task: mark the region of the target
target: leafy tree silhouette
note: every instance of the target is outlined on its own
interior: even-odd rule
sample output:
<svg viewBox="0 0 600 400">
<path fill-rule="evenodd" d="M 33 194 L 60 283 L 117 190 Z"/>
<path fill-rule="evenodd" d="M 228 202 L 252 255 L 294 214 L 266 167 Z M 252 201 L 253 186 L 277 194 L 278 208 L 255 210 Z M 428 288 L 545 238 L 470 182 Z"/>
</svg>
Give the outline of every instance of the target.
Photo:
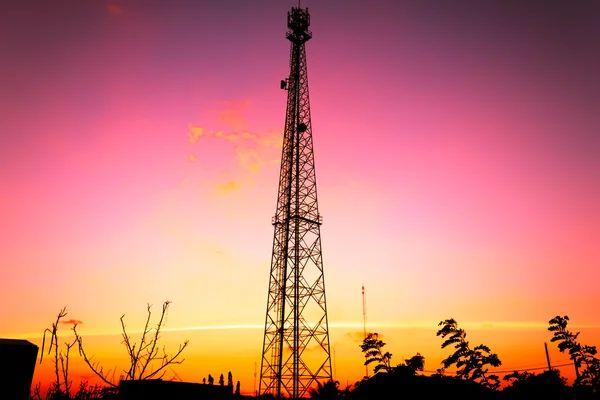
<svg viewBox="0 0 600 400">
<path fill-rule="evenodd" d="M 317 381 L 317 388 L 310 388 L 308 392 L 310 398 L 313 399 L 323 399 L 321 400 L 335 399 L 339 398 L 342 392 L 339 388 L 339 382 L 330 379 L 324 383 Z"/>
<path fill-rule="evenodd" d="M 416 375 L 417 371 L 423 371 L 425 359 L 419 352 L 417 354 L 404 362 L 398 365 L 393 369 L 395 373 L 404 376 L 412 376 Z"/>
<path fill-rule="evenodd" d="M 502 380 L 507 381 L 513 386 L 518 385 L 521 383 L 526 381 L 535 375 L 535 374 L 531 373 L 527 371 L 521 372 L 520 372 L 516 370 L 504 376 Z"/>
<path fill-rule="evenodd" d="M 379 339 L 378 333 L 369 333 L 364 339 L 360 347 L 366 359 L 363 365 L 368 365 L 375 362 L 377 363 L 374 368 L 374 373 L 378 373 L 380 371 L 390 372 L 392 370 L 391 363 L 392 354 L 388 352 L 383 353 L 382 350 L 386 343 Z"/>
<path fill-rule="evenodd" d="M 452 318 L 439 322 L 438 326 L 443 326 L 437 331 L 436 336 L 440 336 L 446 340 L 441 344 L 442 349 L 454 344 L 455 352 L 441 362 L 445 369 L 455 364 L 457 369 L 457 379 L 476 381 L 486 387 L 496 390 L 500 387 L 500 381 L 498 376 L 494 374 L 488 375 L 488 370 L 487 365 L 497 367 L 501 365 L 501 361 L 496 354 L 491 352 L 488 346 L 481 344 L 471 349 L 467 340 L 466 342 L 466 333 L 462 328 L 458 328 L 457 322 Z"/>
<path fill-rule="evenodd" d="M 577 340 L 580 332 L 574 333 L 566 329 L 569 320 L 568 316 L 557 316 L 550 320 L 548 330 L 554 333 L 551 342 L 558 342 L 558 347 L 561 353 L 567 351 L 574 363 L 577 374 L 574 384 L 577 386 L 588 388 L 596 393 L 600 393 L 600 359 L 596 358 L 597 351 L 596 346 L 581 345 Z M 582 366 L 585 369 L 581 370 Z"/>
<path fill-rule="evenodd" d="M 522 399 L 532 399 L 536 398 L 549 400 L 556 399 L 577 399 L 582 400 L 590 398 L 582 393 L 567 385 L 566 378 L 562 377 L 557 369 L 550 369 L 538 374 L 527 372 L 523 372 L 515 371 L 503 377 L 503 380 L 511 383 L 501 391 L 505 398 L 517 400 Z"/>
</svg>

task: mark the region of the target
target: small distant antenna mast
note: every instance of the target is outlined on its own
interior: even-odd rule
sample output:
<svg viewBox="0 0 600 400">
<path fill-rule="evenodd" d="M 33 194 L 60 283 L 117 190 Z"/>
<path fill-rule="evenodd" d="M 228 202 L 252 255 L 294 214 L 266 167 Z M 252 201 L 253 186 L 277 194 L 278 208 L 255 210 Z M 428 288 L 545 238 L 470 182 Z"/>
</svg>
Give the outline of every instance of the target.
<svg viewBox="0 0 600 400">
<path fill-rule="evenodd" d="M 337 371 L 336 364 L 336 358 L 335 347 L 333 347 L 333 368 L 332 379 L 334 379 L 336 375 L 336 369 Z"/>
<path fill-rule="evenodd" d="M 363 284 L 362 289 L 362 295 L 363 315 L 364 336 L 365 340 L 367 336 L 366 323 L 367 325 L 367 316 L 366 299 L 365 288 Z M 368 365 L 365 365 L 366 372 L 366 376 L 368 379 L 369 375 Z"/>
<path fill-rule="evenodd" d="M 367 318 L 366 309 L 366 301 L 365 288 L 363 284 L 362 289 L 362 297 L 363 315 L 364 333 L 364 337 L 365 339 L 367 334 L 366 329 L 366 322 Z"/>
</svg>

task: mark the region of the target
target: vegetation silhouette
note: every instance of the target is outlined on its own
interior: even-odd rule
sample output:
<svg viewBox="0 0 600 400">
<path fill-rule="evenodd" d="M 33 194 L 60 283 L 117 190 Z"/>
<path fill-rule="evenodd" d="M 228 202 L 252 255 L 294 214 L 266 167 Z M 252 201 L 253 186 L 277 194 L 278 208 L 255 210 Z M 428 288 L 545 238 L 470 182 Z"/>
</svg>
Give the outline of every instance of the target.
<svg viewBox="0 0 600 400">
<path fill-rule="evenodd" d="M 317 387 L 310 388 L 308 392 L 310 399 L 319 399 L 323 400 L 336 399 L 342 397 L 342 392 L 339 388 L 339 381 L 329 380 L 324 383 L 317 381 Z"/>
<path fill-rule="evenodd" d="M 42 363 L 47 333 L 49 337 L 48 355 L 53 353 L 54 363 L 54 380 L 50 384 L 45 396 L 41 394 L 41 384 L 37 383 L 29 398 L 33 400 L 54 400 L 73 399 L 77 400 L 92 399 L 109 399 L 116 398 L 118 392 L 119 382 L 115 381 L 115 370 L 109 370 L 106 374 L 100 365 L 87 355 L 83 346 L 83 338 L 77 331 L 77 326 L 80 322 L 75 320 L 61 321 L 67 314 L 67 308 L 63 307 L 58 314 L 56 320 L 51 327 L 44 330 L 40 363 Z M 132 343 L 131 337 L 127 332 L 124 320 L 124 315 L 120 318 L 121 323 L 123 342 L 128 353 L 130 365 L 124 370 L 125 374 L 119 376 L 119 380 L 139 380 L 162 379 L 167 372 L 166 368 L 184 361 L 180 356 L 188 344 L 187 339 L 173 355 L 169 355 L 162 349 L 164 353 L 158 354 L 161 349 L 159 343 L 161 330 L 164 326 L 169 306 L 171 301 L 164 301 L 160 317 L 154 328 L 150 324 L 152 314 L 151 305 L 147 305 L 147 317 L 140 343 Z M 78 389 L 74 394 L 72 388 L 73 383 L 69 376 L 69 364 L 70 350 L 74 345 L 78 346 L 79 354 L 90 369 L 106 386 L 88 384 L 86 381 L 80 382 Z M 59 350 L 60 345 L 59 341 L 58 328 L 60 323 L 73 323 L 72 330 L 75 336 L 73 342 L 64 342 L 65 350 Z"/>
<path fill-rule="evenodd" d="M 510 382 L 510 385 L 502 390 L 510 399 L 520 399 L 543 398 L 547 399 L 556 398 L 570 398 L 566 378 L 560 376 L 559 370 L 551 369 L 538 374 L 531 373 L 526 371 L 521 373 L 518 370 L 503 377 L 504 381 Z"/>
<path fill-rule="evenodd" d="M 597 351 L 596 346 L 582 345 L 576 340 L 581 332 L 573 333 L 567 329 L 569 319 L 568 316 L 557 316 L 549 321 L 549 331 L 553 332 L 553 336 L 550 342 L 558 342 L 558 347 L 560 352 L 568 351 L 570 358 L 574 363 L 576 374 L 574 385 L 583 390 L 598 394 L 600 398 L 600 359 L 596 358 Z"/>
<path fill-rule="evenodd" d="M 502 364 L 496 353 L 491 353 L 489 346 L 481 344 L 471 349 L 469 343 L 466 339 L 467 334 L 462 328 L 458 328 L 457 322 L 453 319 L 446 319 L 437 325 L 443 327 L 437 331 L 436 336 L 441 336 L 445 341 L 441 344 L 442 349 L 454 344 L 455 352 L 442 361 L 443 367 L 445 369 L 453 365 L 457 368 L 456 376 L 460 379 L 474 381 L 494 390 L 498 389 L 501 383 L 498 376 L 494 374 L 488 374 L 489 369 L 487 366 L 497 367 Z"/>
<path fill-rule="evenodd" d="M 59 341 L 58 328 L 60 323 L 77 323 L 72 321 L 60 321 L 68 315 L 67 308 L 64 307 L 58 312 L 56 320 L 52 323 L 51 328 L 44 329 L 42 344 L 42 349 L 40 353 L 40 364 L 42 364 L 47 333 L 49 336 L 49 341 L 48 356 L 54 351 L 53 357 L 54 367 L 54 379 L 50 384 L 45 396 L 42 396 L 41 383 L 38 382 L 30 395 L 30 400 L 68 400 L 72 399 L 79 400 L 106 399 L 105 400 L 116 398 L 116 391 L 111 388 L 103 387 L 99 385 L 91 385 L 86 381 L 80 382 L 76 392 L 72 393 L 72 387 L 73 383 L 69 376 L 69 360 L 71 348 L 77 343 L 76 339 L 72 342 L 64 342 L 65 350 L 59 350 L 60 345 Z"/>
<path fill-rule="evenodd" d="M 129 368 L 122 370 L 126 373 L 118 378 L 121 380 L 138 380 L 161 379 L 166 375 L 167 367 L 182 363 L 185 359 L 179 359 L 189 342 L 188 340 L 181 344 L 176 352 L 170 356 L 162 349 L 163 353 L 159 355 L 160 348 L 159 343 L 161 331 L 164 325 L 170 302 L 165 300 L 159 320 L 153 329 L 150 324 L 152 313 L 150 304 L 147 305 L 147 317 L 139 345 L 132 342 L 131 337 L 127 332 L 124 320 L 125 314 L 120 319 L 122 330 L 123 343 L 129 357 Z M 79 349 L 79 353 L 92 372 L 106 384 L 112 387 L 118 387 L 119 382 L 115 382 L 115 370 L 109 370 L 106 374 L 98 362 L 93 362 L 85 351 L 83 344 L 83 338 L 77 331 L 77 324 L 74 324 L 73 330 Z"/>
<path fill-rule="evenodd" d="M 62 320 L 68 313 L 65 306 L 59 312 L 57 316 L 56 321 L 52 323 L 51 328 L 46 328 L 43 335 L 42 348 L 40 354 L 40 365 L 43 360 L 46 338 L 46 334 L 50 335 L 49 339 L 50 343 L 48 349 L 48 356 L 54 351 L 54 371 L 55 379 L 50 385 L 48 392 L 54 398 L 70 398 L 70 394 L 72 386 L 72 382 L 69 378 L 69 357 L 70 349 L 76 344 L 76 340 L 71 343 L 64 342 L 65 350 L 59 350 L 60 344 L 59 342 L 58 327 Z M 36 385 L 35 393 L 39 395 L 40 387 Z"/>
<path fill-rule="evenodd" d="M 582 370 L 573 386 L 567 385 L 567 380 L 555 369 L 550 369 L 539 374 L 515 371 L 504 376 L 503 380 L 507 385 L 501 390 L 498 376 L 489 372 L 490 368 L 502 365 L 499 357 L 484 344 L 471 348 L 466 338 L 466 333 L 453 318 L 439 322 L 440 328 L 436 335 L 445 339 L 442 348 L 454 345 L 455 352 L 442 361 L 442 367 L 434 375 L 426 376 L 419 373 L 423 371 L 424 359 L 420 354 L 393 368 L 385 360 L 383 348 L 385 344 L 375 335 L 366 338 L 360 346 L 370 364 L 376 362 L 382 365 L 372 377 L 363 379 L 344 391 L 337 391 L 337 397 L 333 397 L 333 391 L 329 391 L 331 398 L 356 400 L 369 399 L 395 399 L 403 395 L 417 395 L 421 398 L 439 397 L 445 400 L 458 399 L 514 399 L 577 400 L 600 399 L 600 393 L 594 383 L 597 378 L 598 364 L 595 347 L 581 345 L 576 341 L 578 333 L 574 334 L 565 329 L 569 317 L 557 317 L 549 322 L 549 330 L 556 333 L 552 341 L 558 341 L 561 351 L 569 350 L 573 360 Z M 453 376 L 445 376 L 445 369 L 453 366 L 457 368 Z"/>
<path fill-rule="evenodd" d="M 574 333 L 566 329 L 570 318 L 558 316 L 549 321 L 548 330 L 553 333 L 552 342 L 556 342 L 560 351 L 568 353 L 577 371 L 577 376 L 571 387 L 557 369 L 550 369 L 538 374 L 525 371 L 514 371 L 505 375 L 501 380 L 506 384 L 501 388 L 499 376 L 489 370 L 501 365 L 500 358 L 483 343 L 471 349 L 465 330 L 452 318 L 440 322 L 436 334 L 444 340 L 440 348 L 453 347 L 455 351 L 442 361 L 442 366 L 432 375 L 424 375 L 425 358 L 419 353 L 399 364 L 392 366 L 392 354 L 384 349 L 386 345 L 378 333 L 369 333 L 359 346 L 365 357 L 364 365 L 375 364 L 373 377 L 366 377 L 342 390 L 336 380 L 319 381 L 308 392 L 310 399 L 384 400 L 410 396 L 424 398 L 436 397 L 445 400 L 461 399 L 494 400 L 510 399 L 515 400 L 538 398 L 546 400 L 600 400 L 600 388 L 599 381 L 600 361 L 596 356 L 596 346 L 582 345 L 578 340 L 579 332 Z M 45 330 L 42 348 L 45 349 L 46 335 L 50 335 L 48 353 L 53 355 L 55 381 L 51 384 L 45 399 L 52 400 L 116 399 L 120 395 L 114 386 L 91 386 L 83 381 L 75 394 L 68 374 L 70 349 L 77 344 L 82 347 L 82 338 L 76 332 L 76 322 L 72 330 L 76 333 L 76 341 L 64 343 L 60 350 L 57 328 L 68 312 L 63 308 L 50 328 Z M 155 351 L 169 303 L 165 302 L 162 315 L 154 331 L 150 327 L 151 311 L 148 305 L 148 317 L 140 345 L 132 344 L 126 332 L 123 317 L 121 317 L 124 342 L 131 360 L 129 382 L 131 388 L 144 388 L 137 383 L 158 383 L 152 377 L 164 375 L 164 365 L 181 363 L 179 356 L 187 344 L 187 340 L 173 356 L 159 356 Z M 214 377 L 209 374 L 207 379 L 203 378 L 204 385 L 190 383 L 170 382 L 181 385 L 199 385 L 205 388 L 228 389 L 220 393 L 207 391 L 203 398 L 218 399 L 228 397 L 267 399 L 275 399 L 273 395 L 244 396 L 240 394 L 240 384 L 238 380 L 233 392 L 233 376 L 229 371 L 225 387 L 223 373 L 219 378 L 219 385 L 214 385 Z M 38 384 L 30 399 L 42 400 Z M 456 367 L 455 373 L 446 375 L 446 368 Z M 157 360 L 158 368 L 150 367 L 150 360 Z M 175 397 L 164 397 L 177 399 L 175 392 L 171 392 Z"/>
<path fill-rule="evenodd" d="M 388 372 L 392 369 L 391 362 L 392 354 L 388 352 L 384 353 L 382 349 L 387 344 L 379 339 L 379 333 L 368 333 L 360 346 L 362 351 L 364 354 L 366 359 L 364 365 L 368 365 L 373 363 L 377 363 L 374 368 L 374 374 L 382 370 Z"/>
</svg>

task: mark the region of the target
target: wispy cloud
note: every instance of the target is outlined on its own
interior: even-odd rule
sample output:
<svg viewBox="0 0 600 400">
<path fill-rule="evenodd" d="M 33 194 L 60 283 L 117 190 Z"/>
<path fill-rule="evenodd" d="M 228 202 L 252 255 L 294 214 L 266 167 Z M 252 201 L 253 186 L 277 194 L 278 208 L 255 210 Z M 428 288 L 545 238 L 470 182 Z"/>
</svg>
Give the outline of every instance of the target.
<svg viewBox="0 0 600 400">
<path fill-rule="evenodd" d="M 214 184 L 214 188 L 217 190 L 218 194 L 222 194 L 224 195 L 230 193 L 239 189 L 243 186 L 242 183 L 234 181 L 230 181 L 223 184 L 217 183 Z"/>
<path fill-rule="evenodd" d="M 202 127 L 190 125 L 188 134 L 188 138 L 190 143 L 193 144 L 197 143 L 204 134 L 204 130 Z"/>
<path fill-rule="evenodd" d="M 84 323 L 80 320 L 72 319 L 64 321 L 60 321 L 60 323 L 67 325 L 80 325 Z"/>
<path fill-rule="evenodd" d="M 235 152 L 238 165 L 242 168 L 249 171 L 254 174 L 257 174 L 260 170 L 263 164 L 263 161 L 257 149 L 255 148 L 249 148 L 240 146 L 235 148 Z"/>
<path fill-rule="evenodd" d="M 216 115 L 219 123 L 229 128 L 237 131 L 242 130 L 246 130 L 248 127 L 248 122 L 243 113 L 252 105 L 252 101 L 248 100 L 243 100 L 241 101 L 225 101 L 219 102 L 216 106 L 210 113 Z"/>
<path fill-rule="evenodd" d="M 257 133 L 249 130 L 247 121 L 243 114 L 243 110 L 251 103 L 247 102 L 225 102 L 220 104 L 220 109 L 216 111 L 219 123 L 232 130 L 211 130 L 199 125 L 190 124 L 187 135 L 190 146 L 204 146 L 204 139 L 211 138 L 230 143 L 233 151 L 232 155 L 235 159 L 236 170 L 220 171 L 225 178 L 213 184 L 214 194 L 221 195 L 226 195 L 253 184 L 255 176 L 267 165 L 277 165 L 279 160 L 267 152 L 282 148 L 282 132 Z M 199 161 L 196 153 L 192 149 L 188 155 L 188 162 L 194 162 Z"/>
</svg>

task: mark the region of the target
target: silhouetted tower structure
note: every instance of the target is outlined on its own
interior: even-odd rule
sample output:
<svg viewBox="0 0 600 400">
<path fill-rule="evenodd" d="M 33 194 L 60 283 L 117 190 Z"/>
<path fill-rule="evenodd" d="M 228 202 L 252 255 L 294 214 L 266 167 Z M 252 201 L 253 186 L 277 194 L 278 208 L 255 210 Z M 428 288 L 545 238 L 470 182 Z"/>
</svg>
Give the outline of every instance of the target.
<svg viewBox="0 0 600 400">
<path fill-rule="evenodd" d="M 288 91 L 278 195 L 276 212 L 273 218 L 274 235 L 259 389 L 259 394 L 271 394 L 278 397 L 302 398 L 317 381 L 326 381 L 332 379 L 326 300 L 321 248 L 320 227 L 322 219 L 318 209 L 307 72 L 305 45 L 312 35 L 309 30 L 310 20 L 308 10 L 297 7 L 288 12 L 288 30 L 286 37 L 291 43 L 290 76 L 281 83 L 281 88 Z"/>
</svg>

